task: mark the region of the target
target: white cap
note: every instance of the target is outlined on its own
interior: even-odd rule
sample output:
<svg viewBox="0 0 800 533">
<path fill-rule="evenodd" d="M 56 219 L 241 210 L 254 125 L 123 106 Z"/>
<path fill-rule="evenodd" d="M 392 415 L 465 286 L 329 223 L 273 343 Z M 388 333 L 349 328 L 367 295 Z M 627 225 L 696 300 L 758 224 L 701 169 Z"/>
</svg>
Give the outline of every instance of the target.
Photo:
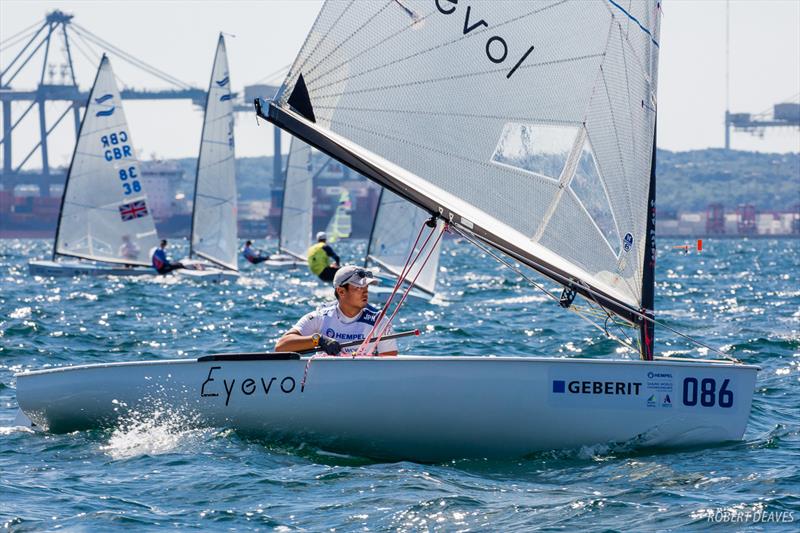
<svg viewBox="0 0 800 533">
<path fill-rule="evenodd" d="M 317 241 L 320 241 L 327 240 L 327 236 L 326 232 L 322 231 L 321 231 L 317 233 L 316 236 Z"/>
<path fill-rule="evenodd" d="M 363 287 L 373 283 L 378 283 L 378 281 L 370 270 L 360 267 L 352 265 L 348 265 L 340 268 L 336 271 L 333 282 L 334 289 L 335 288 L 348 284 L 358 287 Z"/>
</svg>

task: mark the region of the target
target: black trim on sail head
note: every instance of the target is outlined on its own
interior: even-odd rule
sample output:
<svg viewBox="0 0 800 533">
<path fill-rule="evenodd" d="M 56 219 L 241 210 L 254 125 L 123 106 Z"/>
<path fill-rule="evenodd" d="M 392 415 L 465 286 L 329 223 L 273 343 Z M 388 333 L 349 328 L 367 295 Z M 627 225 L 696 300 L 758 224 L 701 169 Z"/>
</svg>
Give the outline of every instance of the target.
<svg viewBox="0 0 800 533">
<path fill-rule="evenodd" d="M 287 102 L 290 106 L 296 110 L 300 115 L 314 123 L 316 123 L 316 121 L 312 105 L 310 101 L 310 96 L 308 91 L 302 74 L 300 74 L 293 90 Z"/>
<path fill-rule="evenodd" d="M 55 261 L 57 255 L 71 255 L 69 254 L 59 254 L 57 250 L 64 205 L 68 190 L 71 175 L 75 157 L 77 153 L 78 144 L 80 140 L 89 107 L 103 64 L 109 60 L 104 53 L 99 64 L 94 81 L 88 95 L 85 107 L 84 115 L 81 122 L 76 139 L 75 149 L 73 151 L 69 167 L 67 173 L 62 193 L 59 212 L 52 253 L 52 259 Z M 75 255 L 74 257 L 85 259 L 85 257 Z"/>
<path fill-rule="evenodd" d="M 190 239 L 189 258 L 192 258 L 194 254 L 194 236 L 195 220 L 197 215 L 196 206 L 198 196 L 197 191 L 202 152 L 203 148 L 203 142 L 206 124 L 207 113 L 214 80 L 214 72 L 218 55 L 220 42 L 224 43 L 224 38 L 222 32 L 220 32 L 212 66 L 206 98 L 206 102 L 204 108 L 203 125 L 201 131 L 200 145 L 198 154 L 194 187 L 192 213 L 190 232 Z"/>
<path fill-rule="evenodd" d="M 655 237 L 656 207 L 655 203 L 656 187 L 656 136 L 654 127 L 653 144 L 647 210 L 646 228 L 642 282 L 642 313 L 645 318 L 641 318 L 639 323 L 640 331 L 641 359 L 649 361 L 653 360 L 654 336 L 655 324 L 653 320 L 654 316 L 654 297 L 656 251 Z"/>
<path fill-rule="evenodd" d="M 268 114 L 264 114 L 261 100 L 256 100 L 256 111 L 258 115 L 329 155 L 335 159 L 430 213 L 434 216 L 439 216 L 449 223 L 463 227 L 479 239 L 542 274 L 588 298 L 632 324 L 638 324 L 641 313 L 638 309 L 616 299 L 582 280 L 576 280 L 568 273 L 528 253 L 517 246 L 500 238 L 487 230 L 473 223 L 470 228 L 461 224 L 462 219 L 461 215 L 439 205 L 426 196 L 411 188 L 381 169 L 331 139 L 322 132 L 304 123 L 286 110 L 282 109 L 273 103 L 269 104 Z"/>
<path fill-rule="evenodd" d="M 378 199 L 373 219 L 367 244 L 367 247 L 364 258 L 364 267 L 367 268 L 370 257 L 370 253 L 372 246 L 372 241 L 379 214 L 384 193 L 385 188 L 381 188 Z"/>
</svg>

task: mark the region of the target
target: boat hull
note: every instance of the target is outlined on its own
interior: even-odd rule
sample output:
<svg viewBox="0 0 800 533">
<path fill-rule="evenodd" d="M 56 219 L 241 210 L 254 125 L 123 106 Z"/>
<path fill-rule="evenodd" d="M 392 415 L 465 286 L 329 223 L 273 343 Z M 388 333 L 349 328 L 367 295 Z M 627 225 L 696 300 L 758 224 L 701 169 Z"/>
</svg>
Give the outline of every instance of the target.
<svg viewBox="0 0 800 533">
<path fill-rule="evenodd" d="M 432 461 L 470 457 L 512 458 L 543 450 L 571 448 L 608 442 L 632 442 L 638 446 L 680 446 L 703 445 L 741 439 L 749 416 L 757 366 L 704 363 L 485 357 L 424 357 L 404 356 L 384 358 L 316 357 L 309 366 L 307 381 L 302 385 L 307 360 L 213 361 L 183 360 L 79 366 L 18 374 L 17 396 L 20 407 L 35 424 L 54 432 L 113 426 L 130 412 L 171 411 L 199 425 L 235 429 L 244 434 L 291 442 L 310 442 L 327 449 L 381 458 Z"/>
<path fill-rule="evenodd" d="M 135 276 L 154 275 L 155 271 L 151 268 L 137 266 L 128 268 L 122 266 L 104 265 L 74 261 L 65 261 L 33 260 L 28 263 L 30 275 L 35 276 L 69 277 L 82 275 L 93 276 Z"/>
<path fill-rule="evenodd" d="M 307 267 L 307 261 L 302 261 L 293 256 L 286 254 L 274 254 L 269 257 L 269 259 L 261 263 L 265 267 L 278 270 L 285 269 L 292 269 L 304 267 Z"/>
<path fill-rule="evenodd" d="M 173 270 L 172 273 L 184 278 L 191 279 L 197 281 L 217 283 L 225 281 L 236 281 L 240 276 L 239 272 L 221 268 L 206 262 L 189 259 L 185 259 L 180 262 L 188 268 Z"/>
</svg>

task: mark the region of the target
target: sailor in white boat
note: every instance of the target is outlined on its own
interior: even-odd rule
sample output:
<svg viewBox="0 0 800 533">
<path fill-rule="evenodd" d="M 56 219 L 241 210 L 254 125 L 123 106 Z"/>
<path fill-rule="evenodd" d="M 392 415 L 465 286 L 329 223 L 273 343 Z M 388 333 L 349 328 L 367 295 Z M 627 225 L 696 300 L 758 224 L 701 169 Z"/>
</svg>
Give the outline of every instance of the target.
<svg viewBox="0 0 800 533">
<path fill-rule="evenodd" d="M 138 259 L 140 253 L 140 249 L 137 244 L 130 240 L 130 236 L 126 234 L 122 236 L 122 243 L 119 248 L 119 256 L 124 259 L 133 260 Z M 134 265 L 126 264 L 125 267 L 130 268 Z"/>
<path fill-rule="evenodd" d="M 333 281 L 336 300 L 304 316 L 276 342 L 275 352 L 291 352 L 307 350 L 320 347 L 329 355 L 352 354 L 357 350 L 358 346 L 342 348 L 341 343 L 362 340 L 371 332 L 380 311 L 368 303 L 368 288 L 370 284 L 378 282 L 371 271 L 348 264 L 337 271 Z M 397 355 L 397 345 L 395 340 L 379 341 L 376 355 L 385 356 Z M 383 336 L 390 335 L 392 331 L 387 318 L 383 317 L 372 337 L 376 336 L 385 328 Z"/>
<path fill-rule="evenodd" d="M 269 259 L 269 256 L 262 255 L 261 252 L 253 248 L 253 244 L 251 240 L 247 240 L 243 249 L 242 252 L 243 257 L 251 264 L 258 264 Z"/>
<path fill-rule="evenodd" d="M 152 258 L 152 265 L 159 274 L 166 274 L 174 270 L 179 269 L 186 268 L 181 262 L 170 262 L 167 257 L 166 252 L 167 240 L 161 240 L 160 245 L 154 252 Z"/>
<path fill-rule="evenodd" d="M 330 282 L 334 281 L 334 277 L 339 269 L 340 258 L 334 251 L 332 247 L 327 243 L 327 234 L 323 231 L 319 231 L 316 236 L 318 242 L 310 247 L 307 252 L 307 259 L 309 268 L 311 272 L 325 282 Z M 329 263 L 332 257 L 334 263 Z"/>
</svg>

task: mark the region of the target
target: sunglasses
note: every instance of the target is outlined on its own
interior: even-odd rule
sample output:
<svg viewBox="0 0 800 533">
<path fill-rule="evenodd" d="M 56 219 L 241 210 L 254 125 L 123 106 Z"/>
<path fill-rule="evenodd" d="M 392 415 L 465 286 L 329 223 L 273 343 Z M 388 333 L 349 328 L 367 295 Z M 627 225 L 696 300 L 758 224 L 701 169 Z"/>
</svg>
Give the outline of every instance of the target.
<svg viewBox="0 0 800 533">
<path fill-rule="evenodd" d="M 357 269 L 343 282 L 340 284 L 343 285 L 350 283 L 356 277 L 360 279 L 366 278 L 373 279 L 373 274 L 371 271 L 363 269 Z"/>
</svg>

